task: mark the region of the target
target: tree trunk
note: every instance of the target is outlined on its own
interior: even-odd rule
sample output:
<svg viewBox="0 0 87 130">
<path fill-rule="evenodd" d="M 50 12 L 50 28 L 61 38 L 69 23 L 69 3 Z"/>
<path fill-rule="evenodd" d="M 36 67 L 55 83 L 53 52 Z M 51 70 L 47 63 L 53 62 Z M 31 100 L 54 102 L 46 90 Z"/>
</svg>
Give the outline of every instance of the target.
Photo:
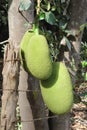
<svg viewBox="0 0 87 130">
<path fill-rule="evenodd" d="M 68 113 L 69 114 L 59 115 L 54 118 L 50 119 L 49 120 L 49 129 L 52 130 L 70 130 L 70 114 Z M 48 115 L 53 116 L 54 114 L 50 112 L 50 114 Z"/>
<path fill-rule="evenodd" d="M 47 111 L 44 103 L 42 97 L 39 84 L 39 81 L 29 74 L 29 90 L 31 90 L 31 91 L 28 95 L 27 93 L 28 97 L 28 98 L 30 102 L 33 114 L 35 125 L 35 130 L 49 130 L 48 124 L 48 120 L 46 118 L 48 115 L 48 111 Z"/>
<path fill-rule="evenodd" d="M 62 45 L 60 50 L 61 52 L 61 54 L 59 58 L 60 60 L 64 61 L 67 67 L 68 68 L 72 78 L 73 85 L 74 85 L 76 81 L 76 77 L 77 73 L 81 68 L 80 62 L 81 64 L 80 57 L 80 48 L 81 44 L 82 32 L 81 33 L 79 29 L 80 27 L 80 26 L 86 22 L 87 14 L 87 1 L 81 0 L 82 1 L 76 0 L 71 0 L 69 12 L 70 12 L 70 21 L 68 25 L 68 29 L 70 30 L 71 34 L 68 34 L 68 39 L 72 41 L 72 49 L 67 51 L 65 51 L 65 42 L 63 47 Z M 50 130 L 71 130 L 70 123 L 71 125 L 70 120 L 70 113 L 63 115 L 57 117 L 59 118 L 51 119 L 49 120 L 50 126 Z M 75 69 L 73 70 L 71 69 L 72 65 L 71 67 L 72 62 L 73 58 L 75 63 L 74 67 Z M 53 115 L 51 112 L 51 116 Z M 77 4 L 78 2 L 78 6 Z"/>
<path fill-rule="evenodd" d="M 19 61 L 18 50 L 19 52 L 18 48 L 15 48 L 11 42 L 10 44 L 8 44 L 5 48 L 4 60 L 3 75 L 3 89 L 2 104 L 1 119 L 1 130 L 15 130 L 16 114 L 16 110 L 17 100 L 18 96 L 17 91 L 19 80 Z"/>
<path fill-rule="evenodd" d="M 28 81 L 28 74 L 24 71 L 22 67 L 21 66 L 20 77 L 19 92 L 19 101 L 18 101 L 20 109 L 20 113 L 22 124 L 22 130 L 35 130 L 33 119 L 33 117 L 31 107 L 29 101 L 27 97 L 27 94 L 28 84 L 29 86 Z"/>
<path fill-rule="evenodd" d="M 21 14 L 18 10 L 20 3 L 20 1 L 18 0 L 12 0 L 11 2 L 10 0 L 9 7 L 8 15 L 9 27 L 9 36 L 11 40 L 12 40 L 14 44 L 16 44 L 15 46 L 19 47 L 20 42 L 26 30 L 29 30 L 27 29 L 31 28 L 31 24 L 33 20 L 33 14 L 32 7 L 27 11 L 23 11 L 22 14 L 24 15 L 21 15 Z M 28 100 L 26 95 L 26 91 L 28 87 L 28 81 L 27 83 L 28 75 L 25 71 L 24 71 L 22 67 L 20 69 L 19 85 L 19 96 L 18 103 L 19 101 L 20 112 L 21 120 L 23 121 L 22 124 L 22 130 L 35 130 L 34 123 L 32 122 L 33 123 L 25 122 L 30 119 L 32 120 L 33 119 L 32 112 L 29 101 Z M 27 22 L 25 18 L 27 18 L 29 21 L 29 23 Z M 28 26 L 25 26 L 25 24 L 28 24 Z M 24 90 L 24 92 L 21 91 Z M 32 5 L 33 7 L 33 4 Z"/>
</svg>

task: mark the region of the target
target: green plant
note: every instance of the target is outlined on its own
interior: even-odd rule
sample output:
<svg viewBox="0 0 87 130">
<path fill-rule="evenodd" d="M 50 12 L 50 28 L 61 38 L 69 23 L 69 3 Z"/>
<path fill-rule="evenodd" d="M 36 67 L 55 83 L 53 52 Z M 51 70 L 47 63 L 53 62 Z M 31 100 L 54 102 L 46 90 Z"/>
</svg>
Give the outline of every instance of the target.
<svg viewBox="0 0 87 130">
<path fill-rule="evenodd" d="M 82 63 L 82 75 L 84 79 L 84 81 L 87 81 L 87 61 L 85 60 L 84 60 L 80 63 Z"/>
<path fill-rule="evenodd" d="M 21 130 L 22 126 L 20 114 L 20 109 L 18 104 L 17 103 L 16 112 L 16 119 L 17 121 L 15 125 L 15 130 Z"/>
<path fill-rule="evenodd" d="M 80 53 L 82 66 L 82 75 L 84 79 L 84 81 L 87 81 L 87 42 L 81 42 L 81 49 Z"/>
<path fill-rule="evenodd" d="M 67 26 L 69 18 L 69 13 L 68 15 L 67 10 L 69 3 L 68 4 L 66 0 L 58 0 L 60 1 L 54 0 L 50 1 L 46 0 L 42 0 L 44 1 L 41 1 L 39 5 L 38 4 L 37 9 L 39 8 L 38 14 L 36 14 L 36 18 L 37 18 L 39 22 L 39 26 L 40 32 L 41 34 L 45 35 L 48 41 L 49 47 L 50 47 L 50 51 L 52 58 L 53 61 L 56 61 L 60 52 L 59 51 L 60 46 L 60 42 L 65 35 L 66 38 L 67 32 Z M 36 3 L 35 8 L 37 4 L 38 3 Z M 68 2 L 70 2 L 69 0 Z"/>
<path fill-rule="evenodd" d="M 81 42 L 81 49 L 80 54 L 82 62 L 83 60 L 87 60 L 87 42 Z"/>
<path fill-rule="evenodd" d="M 0 42 L 1 42 L 8 39 L 8 18 L 6 17 L 8 17 L 7 13 L 8 9 L 8 0 L 3 0 L 5 1 L 1 0 L 0 1 Z M 6 44 L 2 45 L 4 44 L 0 44 L 0 58 L 4 57 L 3 56 L 3 52 L 4 46 Z"/>
<path fill-rule="evenodd" d="M 7 16 L 8 4 L 8 0 L 3 0 L 5 1 L 0 1 L 0 26 L 2 26 L 2 24 L 5 25 L 7 25 Z"/>
</svg>

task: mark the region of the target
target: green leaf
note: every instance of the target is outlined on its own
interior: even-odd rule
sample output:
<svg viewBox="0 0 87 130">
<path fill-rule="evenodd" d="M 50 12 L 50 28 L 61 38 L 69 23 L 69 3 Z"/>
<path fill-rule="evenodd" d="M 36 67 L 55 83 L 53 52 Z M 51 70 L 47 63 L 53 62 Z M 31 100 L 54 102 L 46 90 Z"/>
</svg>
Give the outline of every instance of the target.
<svg viewBox="0 0 87 130">
<path fill-rule="evenodd" d="M 87 71 L 84 76 L 84 80 L 87 81 Z"/>
<path fill-rule="evenodd" d="M 59 24 L 60 29 L 65 30 L 67 26 L 67 23 L 65 21 L 61 20 L 60 19 Z"/>
<path fill-rule="evenodd" d="M 82 61 L 82 65 L 83 69 L 85 67 L 87 67 L 87 61 Z"/>
<path fill-rule="evenodd" d="M 80 26 L 80 31 L 83 31 L 86 26 L 87 28 L 87 23 L 83 24 Z"/>
<path fill-rule="evenodd" d="M 39 20 L 44 20 L 45 19 L 45 15 L 42 11 L 39 16 Z"/>
<path fill-rule="evenodd" d="M 61 0 L 61 3 L 65 3 L 67 1 L 65 0 Z"/>
<path fill-rule="evenodd" d="M 54 11 L 56 10 L 56 7 L 54 6 L 53 5 L 51 10 Z"/>
<path fill-rule="evenodd" d="M 20 0 L 19 10 L 21 11 L 25 11 L 29 9 L 32 3 L 30 0 Z"/>
<path fill-rule="evenodd" d="M 51 7 L 50 4 L 50 2 L 48 2 L 47 9 L 49 11 Z"/>
<path fill-rule="evenodd" d="M 49 12 L 45 12 L 45 21 L 51 25 L 58 25 L 56 23 L 56 19 L 54 14 L 50 11 Z"/>
</svg>

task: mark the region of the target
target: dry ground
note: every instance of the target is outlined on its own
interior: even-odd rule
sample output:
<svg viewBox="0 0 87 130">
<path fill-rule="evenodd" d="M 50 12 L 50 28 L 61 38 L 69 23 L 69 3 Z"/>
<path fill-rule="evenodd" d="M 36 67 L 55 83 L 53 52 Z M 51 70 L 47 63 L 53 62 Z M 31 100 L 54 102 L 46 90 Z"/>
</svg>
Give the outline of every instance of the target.
<svg viewBox="0 0 87 130">
<path fill-rule="evenodd" d="M 78 95 L 79 93 L 82 102 L 80 102 L 76 104 L 74 104 L 71 114 L 71 118 L 72 124 L 71 126 L 72 130 L 87 130 L 87 104 L 86 106 L 87 100 L 87 83 L 85 82 L 83 83 L 78 87 L 80 88 L 76 88 L 76 91 Z M 84 103 L 85 101 L 85 105 Z"/>
</svg>

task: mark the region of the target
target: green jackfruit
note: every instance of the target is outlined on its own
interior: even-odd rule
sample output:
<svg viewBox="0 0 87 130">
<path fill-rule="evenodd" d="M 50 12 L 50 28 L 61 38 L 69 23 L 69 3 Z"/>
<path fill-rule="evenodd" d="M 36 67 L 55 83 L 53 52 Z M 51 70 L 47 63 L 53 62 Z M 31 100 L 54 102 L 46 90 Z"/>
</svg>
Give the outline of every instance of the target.
<svg viewBox="0 0 87 130">
<path fill-rule="evenodd" d="M 51 75 L 52 71 L 52 64 L 51 60 L 50 53 L 48 45 L 46 38 L 42 35 L 38 35 L 40 34 L 32 36 L 29 42 L 27 49 L 27 53 L 26 58 L 28 62 L 27 61 L 27 66 L 29 70 L 33 76 L 39 79 L 43 79 L 42 80 L 46 79 Z"/>
<path fill-rule="evenodd" d="M 53 63 L 53 72 L 51 76 L 50 75 L 49 79 L 42 81 L 40 81 L 40 86 L 43 99 L 47 106 L 49 110 L 56 114 L 62 114 L 66 113 L 71 109 L 73 102 L 73 95 L 72 84 L 70 76 L 66 67 L 62 62 L 57 62 Z"/>
<path fill-rule="evenodd" d="M 20 53 L 19 51 L 20 55 L 19 53 L 20 56 L 21 64 L 26 71 L 29 72 L 28 68 L 27 67 L 26 55 L 25 57 L 26 53 L 26 50 L 30 39 L 34 34 L 34 32 L 32 31 L 26 31 L 21 41 L 20 46 Z"/>
</svg>

